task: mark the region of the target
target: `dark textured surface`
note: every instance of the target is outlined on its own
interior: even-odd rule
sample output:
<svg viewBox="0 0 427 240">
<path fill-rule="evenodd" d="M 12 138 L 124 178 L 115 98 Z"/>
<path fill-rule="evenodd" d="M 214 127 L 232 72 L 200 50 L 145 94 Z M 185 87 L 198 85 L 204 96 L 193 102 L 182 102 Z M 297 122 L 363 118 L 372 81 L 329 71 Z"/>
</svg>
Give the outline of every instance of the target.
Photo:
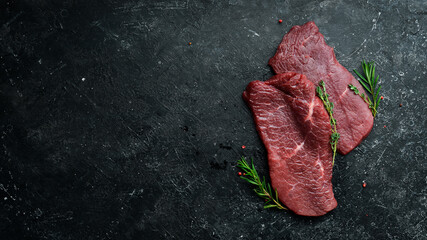
<svg viewBox="0 0 427 240">
<path fill-rule="evenodd" d="M 251 1 L 241 0 L 219 1 L 52 1 L 0 1 L 0 86 L 1 96 L 0 239 L 335 239 L 427 239 L 427 166 L 426 107 L 427 103 L 426 64 L 426 0 L 387 1 Z M 305 218 L 284 212 L 262 209 L 262 202 L 236 174 L 235 162 L 242 155 L 253 156 L 260 173 L 268 173 L 265 151 L 256 133 L 251 115 L 241 98 L 241 93 L 249 82 L 256 79 L 267 80 L 272 74 L 267 63 L 285 33 L 295 24 L 301 24 L 314 19 L 330 46 L 334 46 L 338 61 L 349 69 L 357 68 L 362 58 L 377 61 L 384 98 L 371 135 L 357 148 L 345 157 L 338 157 L 334 169 L 333 185 L 338 207 L 329 214 L 318 218 Z M 363 179 L 368 183 L 366 189 L 361 186 Z"/>
</svg>

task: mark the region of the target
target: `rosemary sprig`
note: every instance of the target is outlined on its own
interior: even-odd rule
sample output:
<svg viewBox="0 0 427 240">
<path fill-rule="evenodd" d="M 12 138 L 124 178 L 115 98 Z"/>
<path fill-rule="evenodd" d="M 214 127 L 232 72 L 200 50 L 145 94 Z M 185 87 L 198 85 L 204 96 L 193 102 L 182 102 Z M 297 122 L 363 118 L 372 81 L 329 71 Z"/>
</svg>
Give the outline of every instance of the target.
<svg viewBox="0 0 427 240">
<path fill-rule="evenodd" d="M 336 121 L 334 117 L 333 116 L 333 111 L 334 105 L 333 103 L 329 101 L 329 94 L 326 93 L 325 83 L 322 81 L 320 81 L 319 84 L 316 89 L 317 94 L 322 101 L 324 105 L 325 108 L 329 114 L 330 118 L 331 130 L 332 131 L 330 144 L 333 151 L 333 166 L 335 160 L 337 145 L 340 135 L 337 131 L 336 126 Z"/>
<path fill-rule="evenodd" d="M 381 99 L 379 96 L 379 92 L 381 88 L 380 84 L 377 86 L 379 76 L 375 76 L 375 65 L 374 61 L 370 62 L 366 62 L 363 59 L 361 63 L 362 67 L 365 77 L 364 77 L 358 72 L 355 69 L 353 70 L 357 75 L 360 78 L 359 81 L 364 88 L 371 94 L 372 100 L 368 97 L 361 93 L 359 91 L 353 84 L 349 84 L 349 88 L 355 92 L 355 94 L 359 95 L 369 106 L 371 110 L 374 117 L 374 119 L 377 113 L 377 109 Z"/>
<path fill-rule="evenodd" d="M 267 183 L 264 176 L 261 180 L 255 168 L 252 159 L 251 166 L 247 162 L 243 156 L 240 160 L 238 160 L 237 166 L 243 170 L 246 174 L 245 177 L 241 175 L 241 178 L 252 184 L 258 186 L 254 190 L 257 195 L 265 199 L 265 203 L 264 208 L 271 208 L 275 207 L 284 210 L 288 209 L 282 205 L 278 198 L 277 188 L 273 193 L 270 183 Z"/>
</svg>

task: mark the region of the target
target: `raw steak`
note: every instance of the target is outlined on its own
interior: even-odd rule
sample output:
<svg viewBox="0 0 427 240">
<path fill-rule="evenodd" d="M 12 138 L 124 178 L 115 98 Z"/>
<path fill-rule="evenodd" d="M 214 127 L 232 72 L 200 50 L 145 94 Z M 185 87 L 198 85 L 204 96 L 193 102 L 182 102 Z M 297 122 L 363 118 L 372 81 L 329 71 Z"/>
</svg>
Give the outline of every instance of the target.
<svg viewBox="0 0 427 240">
<path fill-rule="evenodd" d="M 272 187 L 278 190 L 279 199 L 291 210 L 300 215 L 309 216 L 318 216 L 323 215 L 335 208 L 337 204 L 333 194 L 331 181 L 332 175 L 332 151 L 330 145 L 331 128 L 328 114 L 319 98 L 315 96 L 315 85 L 303 75 L 295 73 L 285 73 L 273 77 L 266 82 L 254 81 L 249 84 L 243 94 L 244 99 L 252 111 L 258 132 L 268 152 L 268 158 Z"/>
<path fill-rule="evenodd" d="M 347 154 L 359 144 L 370 132 L 373 126 L 373 117 L 371 111 L 363 100 L 347 87 L 350 83 L 357 87 L 361 92 L 364 92 L 362 87 L 359 83 L 336 59 L 333 49 L 326 44 L 323 36 L 319 31 L 314 22 L 309 22 L 301 26 L 294 26 L 283 38 L 278 48 L 276 53 L 269 61 L 276 74 L 284 73 L 289 71 L 300 73 L 306 75 L 308 79 L 317 85 L 322 79 L 325 83 L 327 92 L 330 96 L 330 100 L 335 104 L 334 116 L 337 121 L 337 130 L 340 134 L 337 149 L 342 154 Z"/>
</svg>

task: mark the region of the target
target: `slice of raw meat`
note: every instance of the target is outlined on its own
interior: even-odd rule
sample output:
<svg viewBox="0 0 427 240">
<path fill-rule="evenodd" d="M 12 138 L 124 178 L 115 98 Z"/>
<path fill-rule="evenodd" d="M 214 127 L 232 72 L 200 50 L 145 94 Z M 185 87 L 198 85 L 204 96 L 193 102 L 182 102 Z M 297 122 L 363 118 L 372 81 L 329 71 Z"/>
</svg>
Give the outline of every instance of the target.
<svg viewBox="0 0 427 240">
<path fill-rule="evenodd" d="M 306 75 L 308 79 L 317 85 L 322 79 L 325 83 L 327 92 L 330 95 L 329 100 L 333 102 L 335 106 L 334 111 L 334 116 L 337 121 L 337 130 L 340 134 L 340 138 L 337 146 L 338 151 L 342 154 L 347 154 L 358 145 L 370 132 L 373 126 L 373 117 L 371 111 L 368 106 L 362 99 L 349 89 L 348 85 L 352 84 L 358 88 L 361 92 L 364 92 L 362 87 L 359 83 L 336 59 L 333 49 L 326 44 L 323 36 L 314 22 L 309 22 L 301 26 L 294 26 L 283 38 L 278 48 L 276 53 L 269 61 L 276 74 L 292 71 Z"/>
<path fill-rule="evenodd" d="M 316 97 L 314 84 L 303 75 L 295 73 L 285 73 L 273 77 L 266 82 L 254 81 L 249 84 L 243 94 L 244 99 L 252 111 L 257 130 L 267 150 L 272 187 L 278 190 L 279 199 L 291 210 L 297 214 L 307 216 L 318 216 L 323 215 L 335 208 L 337 204 L 333 194 L 331 181 L 332 175 L 332 152 L 330 144 L 331 128 L 329 121 L 329 116 L 320 99 Z"/>
</svg>

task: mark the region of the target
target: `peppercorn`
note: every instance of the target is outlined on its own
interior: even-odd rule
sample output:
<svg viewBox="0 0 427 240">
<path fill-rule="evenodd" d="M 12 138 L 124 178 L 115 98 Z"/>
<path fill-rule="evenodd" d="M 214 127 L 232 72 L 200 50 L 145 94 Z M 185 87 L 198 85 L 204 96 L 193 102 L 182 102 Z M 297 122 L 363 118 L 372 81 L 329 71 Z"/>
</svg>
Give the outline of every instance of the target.
<svg viewBox="0 0 427 240">
<path fill-rule="evenodd" d="M 243 174 L 240 172 L 238 172 L 238 175 L 241 176 Z"/>
<path fill-rule="evenodd" d="M 279 19 L 278 22 L 281 23 L 284 21 L 281 19 Z"/>
<path fill-rule="evenodd" d="M 244 145 L 242 145 L 241 148 L 244 149 L 247 147 Z"/>
</svg>

